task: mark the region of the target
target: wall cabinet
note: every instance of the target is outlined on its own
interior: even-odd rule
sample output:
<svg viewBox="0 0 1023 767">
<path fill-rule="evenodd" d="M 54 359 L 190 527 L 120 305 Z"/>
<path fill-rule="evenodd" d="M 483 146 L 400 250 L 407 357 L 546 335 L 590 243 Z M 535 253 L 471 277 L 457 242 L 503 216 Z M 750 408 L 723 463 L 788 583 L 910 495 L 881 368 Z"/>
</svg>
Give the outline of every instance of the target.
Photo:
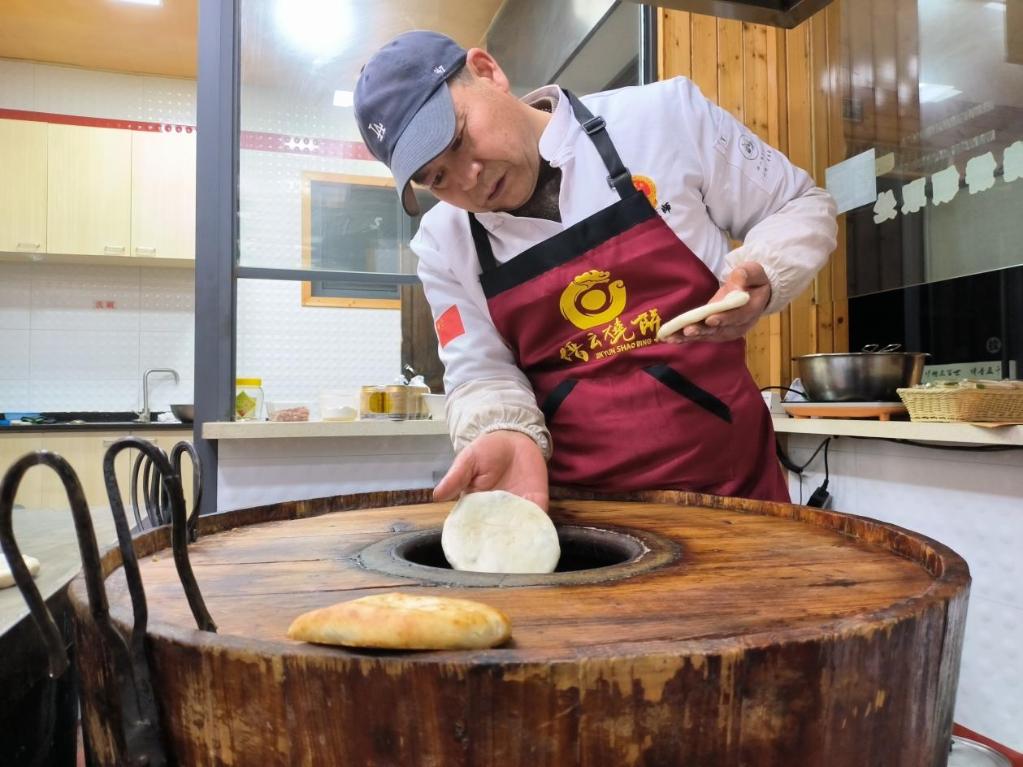
<svg viewBox="0 0 1023 767">
<path fill-rule="evenodd" d="M 65 260 L 79 260 L 83 257 L 104 257 L 102 261 L 117 263 L 119 258 L 167 259 L 179 262 L 194 260 L 196 135 L 193 129 L 154 132 L 14 120 L 0 120 L 0 253 L 58 254 Z"/>
<path fill-rule="evenodd" d="M 117 256 L 129 256 L 131 216 L 131 132 L 124 130 L 53 124 L 48 125 L 48 172 L 47 251 L 54 253 Z"/>
<path fill-rule="evenodd" d="M 194 132 L 154 133 L 132 131 L 131 164 L 131 255 L 139 257 L 194 259 L 195 233 L 195 178 L 196 138 Z"/>
<path fill-rule="evenodd" d="M 47 248 L 46 238 L 47 188 L 47 123 L 0 119 L 0 208 L 0 251 L 21 252 L 45 252 Z"/>
</svg>

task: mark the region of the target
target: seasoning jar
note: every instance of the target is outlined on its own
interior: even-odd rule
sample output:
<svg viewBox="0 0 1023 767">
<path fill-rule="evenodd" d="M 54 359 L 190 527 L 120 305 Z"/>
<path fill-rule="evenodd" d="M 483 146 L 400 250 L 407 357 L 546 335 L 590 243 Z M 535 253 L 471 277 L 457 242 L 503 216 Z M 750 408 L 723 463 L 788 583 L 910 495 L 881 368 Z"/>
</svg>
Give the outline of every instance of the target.
<svg viewBox="0 0 1023 767">
<path fill-rule="evenodd" d="M 264 396 L 261 378 L 236 378 L 235 421 L 260 420 Z"/>
<path fill-rule="evenodd" d="M 411 420 L 418 420 L 428 418 L 429 414 L 425 396 L 431 393 L 429 386 L 425 382 L 424 377 L 417 375 L 408 383 L 408 397 L 407 418 Z"/>
<path fill-rule="evenodd" d="M 363 386 L 360 391 L 359 415 L 360 419 L 390 419 L 388 394 L 386 386 Z"/>
</svg>

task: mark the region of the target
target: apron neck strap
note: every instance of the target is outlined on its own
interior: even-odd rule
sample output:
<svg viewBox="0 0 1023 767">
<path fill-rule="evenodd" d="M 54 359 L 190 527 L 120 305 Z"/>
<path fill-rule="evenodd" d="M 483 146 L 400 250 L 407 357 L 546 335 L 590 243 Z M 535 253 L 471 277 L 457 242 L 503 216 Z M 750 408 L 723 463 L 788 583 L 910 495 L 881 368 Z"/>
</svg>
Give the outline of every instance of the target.
<svg viewBox="0 0 1023 767">
<path fill-rule="evenodd" d="M 575 117 L 594 145 L 608 171 L 607 180 L 610 187 L 616 190 L 622 199 L 637 193 L 632 181 L 631 175 L 624 165 L 606 129 L 604 118 L 593 115 L 581 101 L 572 93 L 563 89 L 572 107 Z M 489 272 L 498 266 L 487 231 L 473 213 L 468 213 L 470 228 L 480 266 L 483 272 Z"/>
<path fill-rule="evenodd" d="M 474 214 L 470 212 L 468 215 L 470 228 L 476 251 L 477 257 L 483 273 L 488 272 L 496 268 L 498 264 L 494 255 L 488 232 L 478 220 Z"/>
<path fill-rule="evenodd" d="M 603 117 L 593 115 L 587 108 L 574 94 L 567 90 L 563 90 L 571 105 L 576 118 L 594 145 L 608 171 L 607 181 L 610 187 L 616 190 L 622 199 L 636 193 L 631 175 L 623 163 L 606 129 L 606 124 Z"/>
</svg>

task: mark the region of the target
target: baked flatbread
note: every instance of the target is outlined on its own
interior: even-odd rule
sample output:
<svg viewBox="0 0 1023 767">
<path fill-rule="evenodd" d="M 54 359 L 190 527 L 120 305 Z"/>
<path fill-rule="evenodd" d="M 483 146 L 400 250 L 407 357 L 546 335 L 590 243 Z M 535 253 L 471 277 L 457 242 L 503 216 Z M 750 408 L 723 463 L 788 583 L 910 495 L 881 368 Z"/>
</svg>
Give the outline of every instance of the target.
<svg viewBox="0 0 1023 767">
<path fill-rule="evenodd" d="M 549 573 L 554 571 L 560 557 L 560 547 L 556 530 L 549 516 L 537 504 L 506 491 L 496 490 L 466 494 L 460 499 L 444 522 L 441 543 L 446 558 L 455 570 L 495 573 Z"/>
<path fill-rule="evenodd" d="M 360 598 L 304 613 L 295 619 L 288 630 L 288 638 L 313 643 L 385 649 L 409 650 L 482 649 L 500 645 L 510 637 L 511 621 L 501 612 L 480 602 L 446 597 L 384 593 Z"/>
<path fill-rule="evenodd" d="M 10 569 L 6 558 L 0 552 L 0 589 L 10 587 L 15 585 L 14 577 Z M 38 574 L 40 567 L 40 562 L 35 558 L 27 555 L 23 555 L 23 559 L 30 572 L 33 577 Z"/>
<path fill-rule="evenodd" d="M 656 338 L 662 341 L 689 326 L 701 322 L 714 314 L 738 308 L 749 302 L 751 296 L 747 291 L 736 290 L 728 293 L 720 300 L 690 310 L 679 315 L 665 323 L 658 330 Z"/>
</svg>

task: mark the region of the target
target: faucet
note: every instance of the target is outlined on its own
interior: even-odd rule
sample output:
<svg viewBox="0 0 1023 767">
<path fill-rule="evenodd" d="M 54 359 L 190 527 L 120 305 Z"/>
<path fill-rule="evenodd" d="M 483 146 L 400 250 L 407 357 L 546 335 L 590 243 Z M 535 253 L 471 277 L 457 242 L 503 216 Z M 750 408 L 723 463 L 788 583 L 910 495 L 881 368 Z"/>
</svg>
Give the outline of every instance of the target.
<svg viewBox="0 0 1023 767">
<path fill-rule="evenodd" d="M 147 423 L 151 422 L 151 416 L 149 408 L 149 397 L 148 378 L 151 373 L 169 373 L 173 376 L 175 383 L 179 383 L 179 376 L 176 370 L 170 369 L 147 369 L 143 376 L 143 392 L 144 400 L 143 409 L 136 421 L 140 423 Z"/>
</svg>

